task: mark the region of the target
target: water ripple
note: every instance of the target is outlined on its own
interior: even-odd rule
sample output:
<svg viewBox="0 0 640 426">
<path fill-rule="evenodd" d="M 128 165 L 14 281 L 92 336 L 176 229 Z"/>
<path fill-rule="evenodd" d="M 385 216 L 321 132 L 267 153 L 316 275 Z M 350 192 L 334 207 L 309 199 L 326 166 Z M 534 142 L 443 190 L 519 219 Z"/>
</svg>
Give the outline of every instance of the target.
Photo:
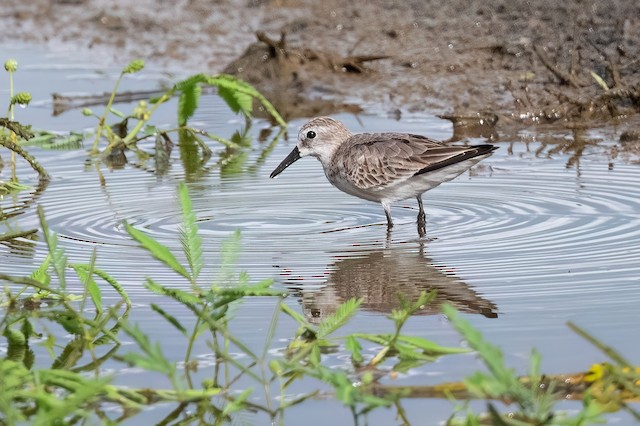
<svg viewBox="0 0 640 426">
<path fill-rule="evenodd" d="M 203 240 L 205 264 L 203 283 L 215 279 L 221 242 L 236 229 L 242 230 L 243 246 L 238 266 L 256 279 L 277 277 L 277 283 L 291 289 L 294 299 L 311 318 L 321 318 L 346 297 L 366 296 L 364 309 L 381 313 L 393 308 L 396 290 L 410 289 L 412 293 L 436 287 L 445 299 L 463 310 L 494 318 L 486 329 L 497 341 L 545 334 L 565 337 L 564 322 L 571 318 L 593 327 L 617 327 L 619 340 L 626 328 L 640 320 L 637 309 L 640 299 L 640 189 L 637 165 L 617 163 L 612 172 L 605 160 L 583 160 L 579 169 L 565 167 L 566 158 L 546 159 L 512 156 L 503 148 L 482 163 L 487 165 L 423 195 L 427 217 L 427 240 L 419 242 L 415 223 L 417 208 L 414 199 L 399 203 L 391 209 L 396 225 L 388 241 L 382 207 L 342 194 L 328 184 L 317 161 L 303 158 L 274 181 L 267 175 L 291 149 L 291 142 L 280 144 L 261 166 L 238 173 L 222 173 L 215 168 L 188 186 Z M 111 171 L 84 166 L 85 152 L 48 153 L 42 161 L 54 178 L 37 202 L 44 206 L 51 229 L 58 233 L 71 261 L 87 261 L 92 247 L 98 249 L 98 267 L 115 276 L 135 299 L 150 297 L 142 285 L 149 274 L 165 285 L 188 287 L 178 275 L 161 267 L 125 233 L 124 220 L 171 248 L 181 261 L 179 238 L 180 210 L 176 195 L 177 182 L 184 180 L 184 172 L 176 160 L 166 175 L 158 176 L 137 166 Z M 30 249 L 0 246 L 1 263 L 12 264 L 14 274 L 29 273 L 46 254 L 43 241 L 29 242 Z M 23 228 L 39 227 L 33 204 L 22 207 L 20 221 Z M 258 164 L 259 150 L 249 152 L 247 164 Z M 421 336 L 425 331 L 410 326 L 409 331 Z M 372 317 L 364 315 L 358 319 L 368 325 Z M 438 311 L 426 309 L 424 314 L 434 314 Z"/>
</svg>

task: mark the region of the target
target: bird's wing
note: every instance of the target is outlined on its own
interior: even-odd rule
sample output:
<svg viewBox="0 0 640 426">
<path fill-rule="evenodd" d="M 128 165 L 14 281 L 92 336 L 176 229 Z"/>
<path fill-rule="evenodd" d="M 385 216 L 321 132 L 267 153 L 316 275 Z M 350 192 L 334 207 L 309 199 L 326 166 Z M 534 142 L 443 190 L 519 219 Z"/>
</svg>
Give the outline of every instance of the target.
<svg viewBox="0 0 640 426">
<path fill-rule="evenodd" d="M 424 136 L 398 133 L 385 133 L 381 134 L 358 134 L 351 137 L 348 142 L 339 147 L 342 151 L 337 157 L 341 158 L 342 166 L 344 172 L 353 184 L 362 189 L 368 189 L 378 187 L 382 188 L 391 183 L 396 184 L 417 175 L 440 169 L 490 152 L 495 148 L 491 145 L 481 145 L 469 147 L 459 146 L 449 146 Z"/>
</svg>

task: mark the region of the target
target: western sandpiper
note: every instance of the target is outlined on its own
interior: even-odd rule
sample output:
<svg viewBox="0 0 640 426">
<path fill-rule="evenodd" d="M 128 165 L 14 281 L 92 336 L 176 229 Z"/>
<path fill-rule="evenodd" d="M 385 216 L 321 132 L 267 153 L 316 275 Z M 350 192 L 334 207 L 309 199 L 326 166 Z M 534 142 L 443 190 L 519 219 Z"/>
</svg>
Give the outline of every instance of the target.
<svg viewBox="0 0 640 426">
<path fill-rule="evenodd" d="M 299 132 L 297 145 L 291 152 L 275 169 L 269 177 L 274 178 L 294 162 L 305 156 L 313 156 L 319 160 L 330 183 L 345 193 L 367 200 L 381 203 L 386 215 L 388 230 L 393 227 L 390 211 L 391 203 L 415 197 L 418 201 L 419 211 L 417 220 L 419 235 L 424 236 L 426 222 L 422 199 L 423 193 L 445 182 L 453 179 L 493 152 L 498 147 L 488 144 L 469 146 L 452 146 L 420 135 L 401 133 L 371 133 L 353 134 L 340 122 L 329 117 L 317 117 L 304 124 Z"/>
</svg>

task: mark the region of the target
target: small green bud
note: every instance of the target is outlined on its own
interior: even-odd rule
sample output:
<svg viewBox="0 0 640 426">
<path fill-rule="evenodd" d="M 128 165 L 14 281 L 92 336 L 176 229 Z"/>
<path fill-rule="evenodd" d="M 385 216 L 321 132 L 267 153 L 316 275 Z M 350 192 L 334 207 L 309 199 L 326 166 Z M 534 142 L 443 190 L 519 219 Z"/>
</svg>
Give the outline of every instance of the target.
<svg viewBox="0 0 640 426">
<path fill-rule="evenodd" d="M 84 108 L 82 111 L 82 114 L 85 116 L 89 116 L 93 115 L 93 111 L 92 110 L 88 108 Z"/>
<path fill-rule="evenodd" d="M 17 71 L 18 64 L 16 60 L 14 59 L 9 59 L 4 63 L 4 67 L 7 72 L 13 72 Z"/>
<path fill-rule="evenodd" d="M 11 101 L 11 105 L 17 104 L 22 105 L 28 105 L 32 99 L 32 97 L 30 93 L 26 92 L 19 92 L 12 97 Z"/>
<path fill-rule="evenodd" d="M 363 373 L 361 377 L 362 384 L 367 385 L 368 385 L 374 382 L 374 377 L 372 373 L 368 371 L 364 373 Z"/>
<path fill-rule="evenodd" d="M 122 73 L 125 74 L 132 74 L 137 72 L 143 69 L 144 67 L 144 61 L 139 59 L 137 59 L 128 64 L 124 69 Z"/>
<path fill-rule="evenodd" d="M 149 114 L 147 108 L 147 102 L 143 100 L 140 100 L 136 108 L 134 108 L 133 115 L 133 116 L 139 120 L 148 120 L 149 118 Z"/>
</svg>

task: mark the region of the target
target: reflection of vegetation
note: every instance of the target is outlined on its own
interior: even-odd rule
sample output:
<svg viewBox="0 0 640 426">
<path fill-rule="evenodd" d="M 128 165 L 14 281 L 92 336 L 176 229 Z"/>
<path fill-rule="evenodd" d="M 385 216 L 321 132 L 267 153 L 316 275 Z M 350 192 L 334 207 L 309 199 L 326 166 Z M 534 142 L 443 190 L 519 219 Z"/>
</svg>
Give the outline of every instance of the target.
<svg viewBox="0 0 640 426">
<path fill-rule="evenodd" d="M 531 135 L 515 133 L 501 135 L 501 139 L 511 141 L 507 147 L 507 154 L 513 155 L 524 147 L 527 153 L 531 153 L 538 158 L 554 158 L 560 156 L 567 157 L 566 167 L 575 169 L 580 172 L 582 156 L 586 154 L 590 155 L 597 154 L 599 158 L 608 160 L 607 168 L 615 169 L 616 160 L 627 163 L 636 164 L 640 163 L 640 136 L 635 134 L 633 130 L 620 133 L 619 143 L 614 143 L 614 130 L 607 134 L 606 129 L 600 133 L 591 133 L 586 126 L 576 125 L 569 129 L 561 131 L 540 130 Z"/>
<path fill-rule="evenodd" d="M 267 99 L 253 87 L 246 83 L 229 75 L 209 75 L 200 74 L 192 76 L 178 83 L 159 97 L 146 101 L 140 100 L 131 114 L 126 115 L 112 107 L 120 81 L 125 75 L 139 72 L 145 65 L 140 59 L 130 63 L 120 74 L 102 116 L 96 116 L 98 123 L 93 145 L 92 153 L 98 153 L 100 141 L 105 138 L 107 144 L 102 153 L 104 157 L 115 150 L 132 149 L 138 150 L 137 144 L 150 137 L 160 135 L 165 139 L 169 138 L 169 133 L 177 132 L 183 137 L 185 132 L 191 133 L 190 137 L 204 149 L 208 149 L 203 138 L 231 147 L 236 147 L 235 143 L 218 136 L 187 126 L 187 122 L 193 115 L 198 107 L 203 85 L 217 87 L 218 95 L 225 101 L 232 111 L 250 117 L 253 110 L 254 99 L 265 109 L 279 126 L 286 127 L 286 123 Z M 172 98 L 175 94 L 179 94 L 177 123 L 179 128 L 169 130 L 161 130 L 149 124 L 149 120 L 160 105 Z M 119 117 L 120 121 L 112 125 L 106 125 L 106 119 L 111 114 Z M 94 114 L 89 108 L 82 112 L 89 116 Z M 133 128 L 128 129 L 133 122 Z"/>
<path fill-rule="evenodd" d="M 145 64 L 139 60 L 130 63 L 121 73 L 109 98 L 104 113 L 97 117 L 98 123 L 95 133 L 93 151 L 110 169 L 118 169 L 127 165 L 127 153 L 130 149 L 136 156 L 139 168 L 151 169 L 159 177 L 165 175 L 170 169 L 170 156 L 175 144 L 169 134 L 177 132 L 180 157 L 188 179 L 194 180 L 209 170 L 205 167 L 213 153 L 206 141 L 213 141 L 226 148 L 218 165 L 224 173 L 244 165 L 248 157 L 247 149 L 251 144 L 249 133 L 254 102 L 282 128 L 267 148 L 263 149 L 256 165 L 263 161 L 285 130 L 286 124 L 266 98 L 250 85 L 234 77 L 226 75 L 209 76 L 202 74 L 195 75 L 180 82 L 157 98 L 147 101 L 140 101 L 129 116 L 112 107 L 120 81 L 125 75 L 139 72 Z M 7 182 L 0 180 L 0 196 L 25 190 L 29 187 L 19 182 L 16 173 L 16 154 L 22 156 L 40 176 L 40 182 L 32 198 L 36 199 L 48 182 L 48 175 L 35 158 L 24 149 L 25 145 L 36 145 L 45 149 L 76 149 L 81 147 L 86 135 L 75 133 L 63 135 L 45 131 L 35 131 L 13 120 L 14 105 L 27 105 L 32 97 L 27 93 L 13 93 L 13 74 L 17 69 L 17 62 L 10 60 L 4 64 L 10 76 L 10 102 L 7 118 L 0 118 L 0 144 L 11 151 L 11 178 Z M 243 114 L 247 119 L 244 134 L 237 133 L 231 140 L 186 125 L 198 107 L 202 85 L 215 87 L 233 112 Z M 177 115 L 178 127 L 173 129 L 160 129 L 148 123 L 158 107 L 175 95 L 179 95 Z M 0 235 L 0 242 L 17 238 L 22 235 L 21 231 L 12 230 Z M 155 140 L 154 149 L 150 152 L 140 149 L 137 144 L 150 138 Z M 17 209 L 6 210 L 0 209 L 0 220 L 4 220 L 16 214 Z M 96 168 L 102 184 L 106 181 L 100 169 L 100 162 L 87 164 Z M 117 116 L 120 120 L 112 124 L 106 124 L 109 116 Z M 103 140 L 108 143 L 99 153 L 100 144 Z M 90 116 L 95 114 L 86 108 L 83 113 Z M 3 164 L 0 156 L 0 171 Z"/>
<path fill-rule="evenodd" d="M 145 281 L 146 288 L 192 315 L 174 315 L 159 304 L 151 303 L 151 310 L 184 340 L 183 370 L 166 356 L 161 342 L 152 342 L 142 329 L 127 320 L 130 302 L 125 290 L 114 278 L 96 267 L 95 250 L 86 264 L 70 264 L 39 210 L 43 236 L 49 253 L 43 264 L 28 277 L 0 276 L 8 285 L 0 301 L 3 307 L 0 329 L 7 343 L 5 356 L 0 360 L 0 424 L 32 423 L 39 424 L 117 423 L 131 417 L 149 405 L 161 402 L 176 404 L 161 423 L 166 424 L 231 424 L 239 412 L 263 414 L 273 423 L 284 424 L 285 410 L 320 394 L 313 386 L 305 393 L 292 395 L 293 384 L 305 379 L 316 379 L 333 388 L 335 397 L 353 412 L 355 421 L 378 407 L 394 406 L 405 425 L 410 423 L 401 404 L 402 398 L 431 397 L 481 398 L 516 404 L 516 410 L 508 415 L 501 414 L 491 402 L 485 414 L 451 418 L 448 424 L 573 425 L 592 423 L 606 410 L 623 410 L 638 416 L 626 403 L 640 399 L 640 373 L 609 348 L 603 348 L 616 364 L 599 365 L 576 379 L 576 388 L 584 399 L 584 408 L 573 416 L 553 410 L 556 398 L 567 393 L 566 382 L 541 376 L 539 355 L 533 354 L 531 376 L 519 379 L 504 364 L 500 350 L 487 342 L 449 306 L 443 312 L 485 363 L 489 373 L 477 373 L 464 382 L 429 387 L 394 387 L 381 383 L 382 377 L 416 369 L 444 355 L 469 352 L 466 348 L 446 348 L 424 338 L 402 334 L 404 323 L 434 298 L 434 293 L 423 293 L 414 301 L 402 299 L 389 316 L 394 326 L 392 333 L 371 333 L 357 332 L 336 338 L 363 301 L 351 298 L 315 325 L 284 303 L 283 291 L 270 288 L 271 279 L 252 284 L 246 274 L 234 271 L 241 247 L 238 232 L 222 244 L 219 274 L 213 283 L 203 283 L 202 273 L 205 263 L 197 223 L 185 185 L 178 191 L 183 213 L 180 235 L 184 265 L 169 249 L 127 223 L 126 230 L 147 251 L 188 284 L 181 288 L 165 286 L 149 277 Z M 235 307 L 246 297 L 273 297 L 275 308 L 262 350 L 257 351 L 232 332 Z M 106 362 L 121 361 L 167 379 L 170 389 L 147 389 L 116 386 L 101 370 Z M 299 324 L 297 332 L 281 356 L 273 353 L 275 331 L 282 312 Z M 200 365 L 196 352 L 199 342 L 205 342 L 217 362 L 211 367 Z M 334 368 L 327 365 L 328 354 L 343 351 L 350 357 L 350 368 Z M 105 306 L 98 279 L 119 295 L 119 301 L 111 306 Z M 35 342 L 40 342 L 53 361 L 48 369 L 38 357 Z M 122 354 L 119 337 L 124 332 L 136 343 Z M 60 344 L 58 335 L 69 334 L 71 339 Z"/>
<path fill-rule="evenodd" d="M 34 249 L 33 244 L 29 241 L 24 242 L 19 240 L 21 238 L 27 238 L 31 239 L 37 231 L 36 229 L 22 230 L 11 225 L 9 219 L 13 218 L 21 214 L 28 209 L 35 205 L 47 186 L 49 180 L 41 179 L 38 184 L 26 197 L 22 197 L 9 208 L 3 208 L 0 205 L 0 223 L 6 230 L 0 236 L 0 243 L 6 244 L 11 248 L 25 252 L 25 249 L 33 254 Z M 5 182 L 9 187 L 18 186 L 16 192 L 29 188 L 17 182 Z M 0 199 L 6 194 L 2 192 L 2 185 L 0 185 Z M 18 200 L 18 195 L 11 193 L 11 197 Z"/>
<path fill-rule="evenodd" d="M 246 163 L 249 157 L 247 149 L 251 146 L 252 139 L 250 135 L 251 124 L 249 121 L 246 126 L 232 135 L 231 140 L 236 146 L 226 146 L 224 151 L 220 155 L 219 163 L 221 174 L 227 176 L 236 175 L 242 172 L 245 168 Z M 273 149 L 284 133 L 285 129 L 281 128 L 277 134 L 262 148 L 260 154 L 254 164 L 246 168 L 250 172 L 255 172 L 261 164 L 263 164 L 266 158 Z M 257 142 L 264 143 L 268 140 L 272 129 L 269 129 L 265 132 L 262 131 Z"/>
</svg>

